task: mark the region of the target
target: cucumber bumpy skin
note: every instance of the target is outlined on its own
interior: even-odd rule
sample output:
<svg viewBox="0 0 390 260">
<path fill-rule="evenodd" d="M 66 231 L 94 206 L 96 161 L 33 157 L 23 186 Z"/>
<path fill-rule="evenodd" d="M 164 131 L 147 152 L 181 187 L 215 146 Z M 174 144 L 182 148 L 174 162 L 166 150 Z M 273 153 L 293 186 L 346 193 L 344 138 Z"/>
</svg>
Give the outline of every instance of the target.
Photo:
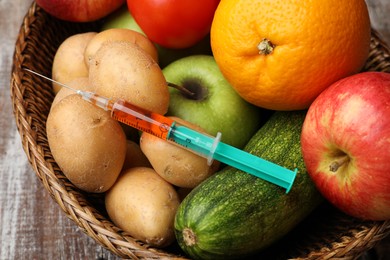
<svg viewBox="0 0 390 260">
<path fill-rule="evenodd" d="M 175 220 L 175 235 L 180 246 L 186 254 L 195 259 L 231 259 L 238 258 L 255 253 L 264 249 L 288 233 L 324 200 L 315 187 L 306 170 L 301 152 L 300 141 L 301 128 L 307 111 L 294 111 L 292 112 L 275 112 L 250 140 L 244 150 L 289 169 L 298 168 L 298 173 L 291 190 L 287 195 L 283 188 L 236 169 L 228 167 L 215 174 L 199 185 L 183 200 L 177 212 Z"/>
</svg>

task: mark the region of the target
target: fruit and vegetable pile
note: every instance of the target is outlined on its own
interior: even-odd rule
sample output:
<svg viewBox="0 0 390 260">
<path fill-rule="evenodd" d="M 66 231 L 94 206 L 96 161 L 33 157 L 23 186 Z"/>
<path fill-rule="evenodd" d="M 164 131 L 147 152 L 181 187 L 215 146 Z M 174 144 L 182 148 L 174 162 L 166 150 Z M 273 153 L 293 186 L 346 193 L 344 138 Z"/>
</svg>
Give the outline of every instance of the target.
<svg viewBox="0 0 390 260">
<path fill-rule="evenodd" d="M 239 258 L 262 251 L 284 237 L 325 200 L 351 217 L 366 220 L 390 220 L 390 74 L 383 72 L 362 72 L 370 51 L 371 27 L 367 7 L 363 0 L 283 2 L 268 0 L 165 0 L 161 1 L 139 0 L 95 1 L 87 6 L 84 1 L 74 1 L 73 5 L 53 6 L 53 2 L 41 0 L 37 4 L 56 18 L 79 23 L 97 21 L 102 24 L 100 30 L 75 34 L 65 39 L 55 53 L 52 68 L 52 79 L 73 88 L 92 92 L 113 100 L 122 99 L 145 110 L 172 118 L 176 122 L 212 136 L 222 132 L 222 141 L 286 168 L 299 170 L 292 188 L 287 194 L 283 188 L 219 162 L 208 163 L 207 159 L 146 132 L 141 132 L 115 120 L 110 113 L 86 101 L 73 91 L 53 82 L 54 99 L 46 123 L 47 138 L 54 159 L 70 182 L 83 192 L 103 194 L 106 212 L 113 223 L 136 239 L 156 248 L 165 248 L 176 241 L 185 254 L 194 259 L 218 259 Z"/>
</svg>

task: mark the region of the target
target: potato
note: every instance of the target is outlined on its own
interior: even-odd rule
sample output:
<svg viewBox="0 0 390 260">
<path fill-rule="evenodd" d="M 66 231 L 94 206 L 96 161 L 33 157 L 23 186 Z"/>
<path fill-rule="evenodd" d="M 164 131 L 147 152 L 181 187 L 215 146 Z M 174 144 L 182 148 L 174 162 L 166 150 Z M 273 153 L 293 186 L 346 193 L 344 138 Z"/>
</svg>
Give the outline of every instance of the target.
<svg viewBox="0 0 390 260">
<path fill-rule="evenodd" d="M 91 88 L 89 82 L 89 78 L 87 77 L 79 77 L 81 78 L 76 78 L 74 79 L 69 82 L 63 83 L 70 87 L 75 89 L 78 90 L 78 89 L 83 90 L 91 91 Z M 60 101 L 67 96 L 74 94 L 75 94 L 75 91 L 72 90 L 64 87 L 62 87 L 58 92 L 55 97 L 52 103 L 51 108 L 53 107 Z"/>
<path fill-rule="evenodd" d="M 106 42 L 119 41 L 127 41 L 137 45 L 144 50 L 158 63 L 158 55 L 157 50 L 155 46 L 147 37 L 140 33 L 130 29 L 120 28 L 113 28 L 102 31 L 97 34 L 91 39 L 86 47 L 84 55 L 85 62 L 88 66 L 97 50 Z"/>
<path fill-rule="evenodd" d="M 145 167 L 135 167 L 122 172 L 114 186 L 106 193 L 105 204 L 108 215 L 115 224 L 135 238 L 155 247 L 164 247 L 169 245 L 175 240 L 174 231 L 174 219 L 179 203 L 179 197 L 173 186 L 161 178 L 153 169 Z"/>
<path fill-rule="evenodd" d="M 141 150 L 139 145 L 135 142 L 131 140 L 127 140 L 127 150 L 124 164 L 122 170 L 135 167 L 147 167 L 151 168 L 152 167 L 146 156 L 145 156 Z"/>
<path fill-rule="evenodd" d="M 167 113 L 169 102 L 169 95 L 168 86 L 164 76 L 158 64 L 141 48 L 137 45 L 129 42 L 107 42 L 96 52 L 89 67 L 89 76 L 92 88 L 96 93 L 110 98 L 117 99 L 121 98 L 137 106 L 147 110 L 161 114 Z"/>
<path fill-rule="evenodd" d="M 73 35 L 65 39 L 61 44 L 57 50 L 54 57 L 52 67 L 52 79 L 61 83 L 65 84 L 76 78 L 83 77 L 88 77 L 88 68 L 84 60 L 84 55 L 85 49 L 88 43 L 97 33 L 95 32 L 87 32 Z M 53 82 L 53 89 L 56 94 L 63 87 Z"/>
<path fill-rule="evenodd" d="M 80 189 L 88 192 L 99 193 L 107 191 L 113 185 L 120 173 L 124 162 L 126 151 L 126 137 L 121 127 L 117 121 L 111 118 L 109 112 L 94 106 L 84 100 L 78 94 L 74 94 L 66 97 L 54 106 L 49 113 L 46 125 L 47 136 L 50 149 L 55 160 L 65 175 L 74 185 Z"/>
<path fill-rule="evenodd" d="M 196 154 L 178 145 L 166 141 L 145 132 L 143 132 L 140 139 L 140 145 L 141 149 L 148 159 L 155 171 L 163 178 L 170 183 L 179 187 L 188 188 L 194 188 L 201 182 L 218 170 L 220 163 L 215 160 L 210 167 L 207 163 L 207 159 Z M 205 132 L 202 128 L 176 117 L 170 117 L 178 123 L 189 127 L 200 132 Z"/>
</svg>

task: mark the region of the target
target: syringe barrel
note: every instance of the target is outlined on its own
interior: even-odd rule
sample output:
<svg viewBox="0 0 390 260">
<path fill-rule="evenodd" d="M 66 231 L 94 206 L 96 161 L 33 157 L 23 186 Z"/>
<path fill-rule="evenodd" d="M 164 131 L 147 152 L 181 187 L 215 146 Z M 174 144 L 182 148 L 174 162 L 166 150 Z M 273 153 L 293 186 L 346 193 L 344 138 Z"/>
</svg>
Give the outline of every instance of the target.
<svg viewBox="0 0 390 260">
<path fill-rule="evenodd" d="M 209 164 L 211 164 L 213 160 L 213 148 L 218 145 L 219 139 L 215 143 L 215 137 L 204 134 L 187 127 L 179 124 L 172 119 L 156 113 L 151 112 L 133 105 L 123 100 L 118 100 L 113 105 L 111 109 L 111 116 L 115 119 L 134 128 L 153 135 L 177 145 L 208 159 Z"/>
<path fill-rule="evenodd" d="M 174 120 L 156 113 L 154 113 L 131 104 L 125 100 L 119 99 L 113 105 L 111 109 L 111 116 L 115 119 L 134 128 L 153 135 L 165 140 L 168 140 L 168 135 Z"/>
</svg>

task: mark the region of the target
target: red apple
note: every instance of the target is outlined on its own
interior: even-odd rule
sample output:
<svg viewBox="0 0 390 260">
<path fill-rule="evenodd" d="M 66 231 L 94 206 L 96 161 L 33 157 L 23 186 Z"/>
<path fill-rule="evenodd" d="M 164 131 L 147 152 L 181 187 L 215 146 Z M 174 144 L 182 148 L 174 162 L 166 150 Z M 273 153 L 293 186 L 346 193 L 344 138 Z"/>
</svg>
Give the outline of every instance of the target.
<svg viewBox="0 0 390 260">
<path fill-rule="evenodd" d="M 336 82 L 317 97 L 310 107 L 303 125 L 301 139 L 303 157 L 309 174 L 319 190 L 328 201 L 345 213 L 360 219 L 373 220 L 390 220 L 390 74 L 382 72 L 363 72 Z"/>
<path fill-rule="evenodd" d="M 57 18 L 62 20 L 74 22 L 88 22 L 97 20 L 109 14 L 124 4 L 125 0 L 63 0 L 36 0 L 37 4 L 48 13 Z"/>
</svg>

